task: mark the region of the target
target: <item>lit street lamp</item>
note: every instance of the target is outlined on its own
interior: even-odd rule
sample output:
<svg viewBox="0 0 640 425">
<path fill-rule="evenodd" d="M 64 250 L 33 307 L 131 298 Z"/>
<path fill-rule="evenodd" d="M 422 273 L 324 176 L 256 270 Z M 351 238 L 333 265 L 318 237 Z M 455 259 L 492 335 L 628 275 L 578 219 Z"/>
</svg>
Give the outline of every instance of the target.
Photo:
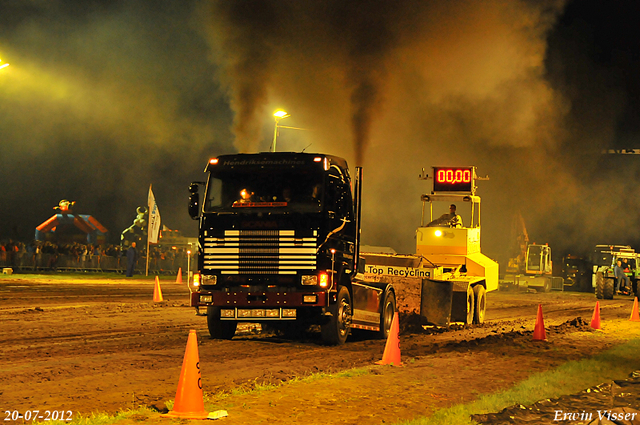
<svg viewBox="0 0 640 425">
<path fill-rule="evenodd" d="M 276 150 L 276 143 L 278 131 L 278 124 L 280 120 L 291 116 L 286 111 L 278 110 L 273 115 L 275 118 L 275 124 L 274 135 L 271 147 L 271 152 L 275 152 Z"/>
<path fill-rule="evenodd" d="M 280 120 L 292 116 L 285 111 L 279 110 L 273 114 L 275 118 L 275 126 L 274 135 L 270 151 L 275 153 L 276 149 L 276 142 L 279 128 L 310 131 L 309 129 L 289 126 L 283 126 L 278 124 Z"/>
<path fill-rule="evenodd" d="M 1 69 L 5 68 L 9 66 L 9 63 L 4 63 L 6 64 L 0 64 L 0 69 Z M 0 62 L 2 62 L 1 59 Z"/>
</svg>

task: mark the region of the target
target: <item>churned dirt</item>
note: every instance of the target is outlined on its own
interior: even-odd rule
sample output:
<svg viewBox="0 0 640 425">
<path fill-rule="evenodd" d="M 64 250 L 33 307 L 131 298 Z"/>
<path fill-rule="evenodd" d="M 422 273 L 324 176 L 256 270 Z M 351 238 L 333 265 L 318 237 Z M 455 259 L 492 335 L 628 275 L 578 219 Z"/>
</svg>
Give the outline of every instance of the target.
<svg viewBox="0 0 640 425">
<path fill-rule="evenodd" d="M 500 291 L 488 294 L 487 324 L 474 326 L 453 326 L 448 329 L 422 328 L 409 300 L 403 301 L 400 338 L 403 367 L 379 366 L 374 363 L 382 358 L 385 341 L 359 336 L 338 347 L 322 346 L 318 332 L 310 331 L 301 340 L 288 340 L 275 334 L 259 333 L 259 326 L 244 326 L 231 342 L 209 339 L 205 317 L 197 317 L 189 305 L 189 288 L 168 278 L 161 279 L 164 302 L 152 302 L 153 282 L 152 278 L 115 279 L 54 276 L 22 276 L 0 277 L 0 412 L 6 420 L 7 411 L 59 410 L 71 411 L 74 417 L 95 412 L 115 412 L 145 405 L 163 411 L 166 402 L 175 398 L 189 329 L 196 329 L 203 386 L 209 410 L 226 409 L 230 415 L 220 421 L 229 424 L 266 423 L 276 421 L 283 424 L 381 424 L 428 415 L 436 409 L 474 400 L 480 396 L 508 388 L 531 375 L 602 351 L 633 335 L 639 337 L 640 324 L 628 321 L 634 299 L 627 297 L 600 301 L 602 328 L 597 334 L 589 326 L 596 300 L 593 294 L 556 292 L 544 294 Z M 531 340 L 539 303 L 543 308 L 548 342 Z M 319 372 L 332 373 L 363 367 L 366 372 L 302 380 Z M 263 384 L 287 383 L 266 391 L 241 392 L 233 390 L 258 388 Z M 129 421 L 168 422 L 176 420 L 142 416 Z"/>
</svg>

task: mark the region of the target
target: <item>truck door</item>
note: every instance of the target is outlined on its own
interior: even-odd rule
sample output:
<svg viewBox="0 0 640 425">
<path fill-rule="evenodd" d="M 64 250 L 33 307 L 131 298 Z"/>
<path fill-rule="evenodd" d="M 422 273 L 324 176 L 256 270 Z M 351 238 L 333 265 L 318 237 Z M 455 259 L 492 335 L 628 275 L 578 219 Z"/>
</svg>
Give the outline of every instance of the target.
<svg viewBox="0 0 640 425">
<path fill-rule="evenodd" d="M 329 229 L 330 239 L 327 243 L 327 247 L 335 249 L 334 260 L 334 269 L 339 277 L 347 270 L 353 270 L 353 265 L 355 249 L 355 228 L 353 210 L 350 187 L 344 180 L 337 176 L 329 175 L 325 196 L 325 202 L 327 214 L 329 221 Z"/>
</svg>

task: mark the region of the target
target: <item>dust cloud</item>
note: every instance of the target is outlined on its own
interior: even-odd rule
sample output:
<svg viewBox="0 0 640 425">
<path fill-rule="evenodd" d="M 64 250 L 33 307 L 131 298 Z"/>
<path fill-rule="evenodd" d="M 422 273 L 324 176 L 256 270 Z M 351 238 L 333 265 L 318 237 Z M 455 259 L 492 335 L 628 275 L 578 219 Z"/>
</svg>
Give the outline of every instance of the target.
<svg viewBox="0 0 640 425">
<path fill-rule="evenodd" d="M 421 169 L 437 165 L 477 165 L 479 174 L 489 174 L 490 180 L 480 184 L 479 194 L 483 196 L 484 245 L 497 256 L 505 252 L 510 221 L 517 208 L 535 207 L 535 216 L 545 216 L 557 206 L 555 201 L 579 190 L 576 180 L 555 154 L 567 137 L 563 122 L 569 107 L 562 94 L 555 90 L 546 77 L 547 38 L 563 8 L 563 2 L 503 2 L 360 1 L 287 2 L 263 1 L 251 2 L 255 14 L 240 13 L 247 3 L 212 2 L 209 12 L 211 40 L 220 70 L 236 114 L 236 147 L 241 151 L 259 151 L 262 136 L 270 125 L 270 112 L 280 106 L 292 114 L 291 124 L 315 129 L 311 132 L 281 131 L 279 142 L 291 150 L 301 150 L 309 145 L 311 151 L 329 152 L 347 157 L 352 165 L 365 166 L 363 239 L 370 244 L 391 246 L 402 252 L 413 252 L 414 233 L 421 220 L 420 194 L 431 191 L 430 182 L 417 180 Z M 438 215 L 446 211 L 446 205 L 436 206 Z M 253 132 L 243 131 L 253 125 Z"/>
<path fill-rule="evenodd" d="M 306 130 L 279 129 L 278 151 L 331 152 L 364 169 L 363 243 L 391 247 L 400 252 L 412 252 L 421 215 L 420 194 L 431 192 L 431 182 L 418 180 L 418 173 L 433 166 L 475 165 L 489 180 L 478 183 L 482 202 L 483 251 L 502 260 L 512 246 L 511 223 L 517 211 L 521 211 L 532 241 L 551 244 L 555 254 L 587 252 L 593 243 L 634 243 L 640 240 L 635 183 L 640 175 L 635 155 L 602 157 L 603 147 L 633 147 L 639 128 L 619 124 L 637 122 L 635 66 L 622 55 L 598 56 L 593 52 L 635 52 L 639 46 L 622 42 L 636 39 L 623 6 L 598 6 L 597 2 L 531 1 L 322 1 L 147 1 L 58 0 L 47 2 L 4 2 L 0 8 L 0 58 L 12 64 L 0 73 L 0 181 L 4 189 L 0 220 L 0 238 L 30 239 L 36 226 L 48 217 L 61 198 L 75 200 L 84 213 L 91 213 L 117 235 L 129 225 L 152 182 L 165 225 L 195 235 L 195 224 L 186 216 L 186 188 L 190 181 L 203 179 L 202 169 L 208 157 L 226 153 L 267 151 L 274 131 L 273 110 L 283 108 L 292 115 L 279 123 Z M 443 214 L 447 205 L 435 205 L 434 215 Z M 468 223 L 466 204 L 457 207 Z M 599 22 L 617 22 L 614 29 Z"/>
</svg>

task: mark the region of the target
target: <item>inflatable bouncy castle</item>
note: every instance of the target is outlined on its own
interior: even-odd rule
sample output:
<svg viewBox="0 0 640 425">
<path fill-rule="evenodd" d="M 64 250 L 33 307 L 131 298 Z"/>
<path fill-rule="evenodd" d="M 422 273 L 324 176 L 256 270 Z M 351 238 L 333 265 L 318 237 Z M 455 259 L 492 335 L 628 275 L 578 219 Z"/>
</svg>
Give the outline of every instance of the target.
<svg viewBox="0 0 640 425">
<path fill-rule="evenodd" d="M 66 200 L 61 200 L 58 206 L 53 208 L 61 210 L 36 228 L 35 235 L 35 239 L 39 241 L 51 240 L 58 242 L 79 242 L 93 244 L 105 244 L 108 230 L 91 215 L 80 214 L 76 214 L 71 211 L 76 201 L 71 202 Z"/>
</svg>

